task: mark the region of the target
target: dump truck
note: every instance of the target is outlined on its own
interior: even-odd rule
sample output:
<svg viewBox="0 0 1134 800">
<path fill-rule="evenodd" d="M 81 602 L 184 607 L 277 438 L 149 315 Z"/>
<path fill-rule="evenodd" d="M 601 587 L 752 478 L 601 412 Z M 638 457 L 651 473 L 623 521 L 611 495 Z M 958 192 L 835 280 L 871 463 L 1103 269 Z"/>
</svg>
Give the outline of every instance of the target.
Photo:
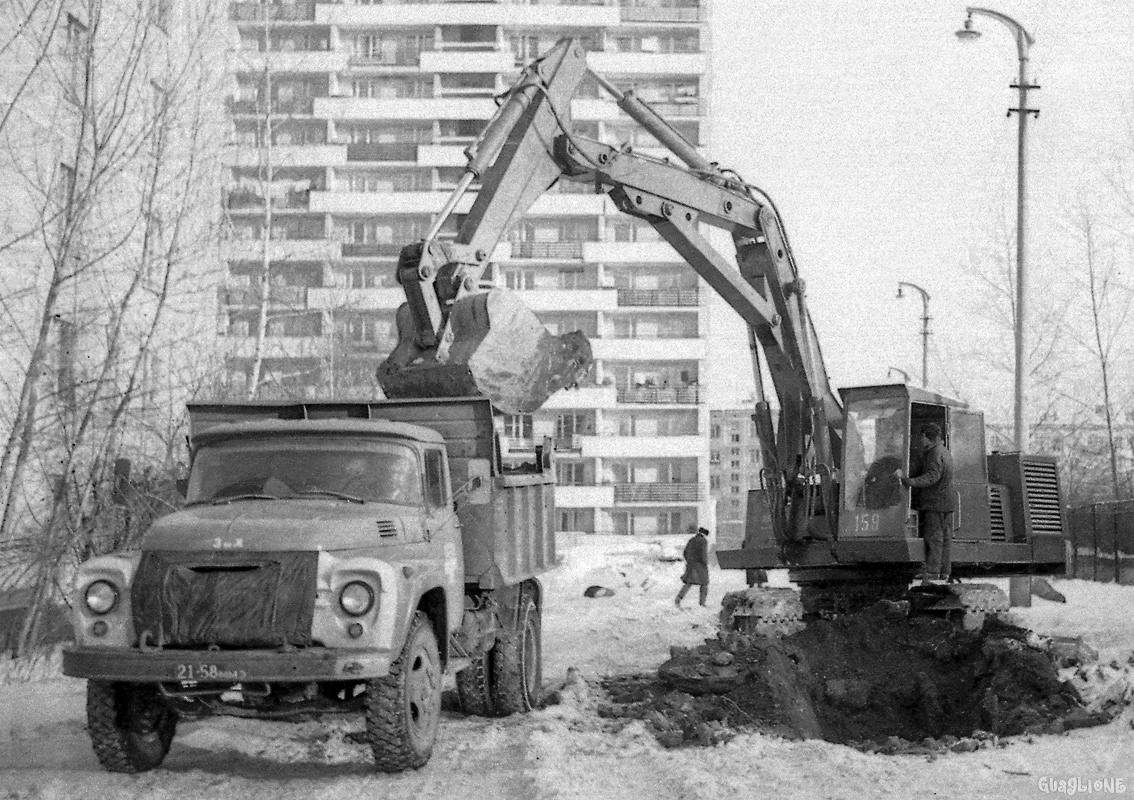
<svg viewBox="0 0 1134 800">
<path fill-rule="evenodd" d="M 74 644 L 64 648 L 63 673 L 87 679 L 88 730 L 99 762 L 109 771 L 136 772 L 155 768 L 168 753 L 180 718 L 222 714 L 274 719 L 338 712 L 362 713 L 366 740 L 379 770 L 394 772 L 423 766 L 431 756 L 439 722 L 443 674 L 454 673 L 463 710 L 484 715 L 524 712 L 537 705 L 541 683 L 541 574 L 556 563 L 551 447 L 539 448 L 531 462 L 504 466 L 488 399 L 454 398 L 371 402 L 190 404 L 191 463 L 184 508 L 154 522 L 139 550 L 96 557 L 81 565 L 74 586 Z"/>
</svg>

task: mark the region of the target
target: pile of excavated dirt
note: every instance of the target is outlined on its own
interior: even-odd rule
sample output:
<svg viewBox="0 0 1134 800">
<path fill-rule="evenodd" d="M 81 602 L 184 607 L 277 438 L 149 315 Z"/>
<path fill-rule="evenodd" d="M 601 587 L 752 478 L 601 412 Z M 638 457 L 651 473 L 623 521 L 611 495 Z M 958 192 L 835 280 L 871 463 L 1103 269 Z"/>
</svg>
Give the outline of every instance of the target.
<svg viewBox="0 0 1134 800">
<path fill-rule="evenodd" d="M 713 744 L 730 739 L 739 731 L 757 731 L 793 738 L 816 738 L 883 752 L 969 751 L 997 742 L 1001 736 L 1058 732 L 1108 722 L 1110 713 L 1087 709 L 1075 685 L 1060 679 L 1056 653 L 1024 629 L 990 616 L 979 630 L 966 631 L 956 623 L 940 617 L 908 615 L 908 604 L 883 601 L 860 612 L 809 622 L 805 629 L 782 639 L 725 632 L 695 648 L 676 648 L 654 676 L 624 676 L 607 679 L 603 684 L 611 701 L 598 709 L 604 717 L 643 719 L 663 745 Z"/>
</svg>

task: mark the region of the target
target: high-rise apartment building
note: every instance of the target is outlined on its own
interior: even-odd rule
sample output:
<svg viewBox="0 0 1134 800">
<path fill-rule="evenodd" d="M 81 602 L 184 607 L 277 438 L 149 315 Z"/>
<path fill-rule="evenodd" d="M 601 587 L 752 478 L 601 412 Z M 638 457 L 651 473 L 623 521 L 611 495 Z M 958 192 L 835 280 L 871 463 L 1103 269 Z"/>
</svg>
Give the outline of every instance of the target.
<svg viewBox="0 0 1134 800">
<path fill-rule="evenodd" d="M 232 183 L 225 203 L 233 238 L 227 254 L 229 278 L 221 293 L 221 339 L 229 342 L 229 387 L 263 397 L 342 397 L 374 394 L 374 368 L 395 343 L 394 311 L 404 298 L 393 277 L 400 247 L 424 235 L 462 173 L 465 149 L 495 112 L 496 100 L 526 65 L 568 34 L 582 40 L 592 67 L 623 90 L 633 88 L 696 145 L 707 135 L 708 31 L 705 0 L 569 0 L 561 2 L 356 2 L 231 4 L 231 16 L 240 38 L 234 69 Z M 695 274 L 647 223 L 621 215 L 608 198 L 586 185 L 563 182 L 539 199 L 493 252 L 492 276 L 498 286 L 513 289 L 553 332 L 581 330 L 592 340 L 597 365 L 587 385 L 557 394 L 536 414 L 502 418 L 501 437 L 511 452 L 529 450 L 550 436 L 557 452 L 559 529 L 574 532 L 632 534 L 679 533 L 712 519 L 708 491 L 708 411 L 700 384 L 707 355 L 706 293 Z M 588 79 L 571 105 L 574 133 L 648 152 L 658 145 Z M 466 195 L 457 211 L 467 211 L 473 197 Z"/>
<path fill-rule="evenodd" d="M 763 457 L 753 418 L 753 408 L 716 410 L 711 412 L 710 431 L 710 492 L 716 507 L 716 532 L 718 548 L 724 549 L 741 546 L 744 536 L 747 508 L 748 490 L 760 488 L 760 472 L 763 467 Z"/>
</svg>

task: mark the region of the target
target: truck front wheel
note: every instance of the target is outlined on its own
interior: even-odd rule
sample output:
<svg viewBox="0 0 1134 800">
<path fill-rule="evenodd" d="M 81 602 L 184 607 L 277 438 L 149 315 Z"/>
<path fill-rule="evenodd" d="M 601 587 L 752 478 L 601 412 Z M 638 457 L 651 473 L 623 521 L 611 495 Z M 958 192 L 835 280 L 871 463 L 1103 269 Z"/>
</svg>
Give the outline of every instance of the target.
<svg viewBox="0 0 1134 800">
<path fill-rule="evenodd" d="M 87 710 L 88 730 L 97 759 L 104 768 L 111 772 L 134 773 L 151 770 L 161 764 L 168 752 L 175 734 L 178 718 L 177 712 L 161 700 L 155 688 L 148 685 L 89 680 L 87 686 Z"/>
<path fill-rule="evenodd" d="M 499 640 L 495 648 L 494 669 L 494 704 L 496 712 L 502 716 L 530 711 L 538 705 L 542 682 L 541 615 L 533 593 L 526 588 L 521 591 L 519 604 L 513 628 Z"/>
<path fill-rule="evenodd" d="M 388 676 L 369 680 L 366 693 L 366 713 L 367 733 L 377 768 L 385 772 L 398 772 L 422 767 L 430 758 L 436 737 L 441 707 L 441 668 L 437 641 L 428 617 L 417 611 L 411 624 L 401 654 L 391 667 Z"/>
</svg>

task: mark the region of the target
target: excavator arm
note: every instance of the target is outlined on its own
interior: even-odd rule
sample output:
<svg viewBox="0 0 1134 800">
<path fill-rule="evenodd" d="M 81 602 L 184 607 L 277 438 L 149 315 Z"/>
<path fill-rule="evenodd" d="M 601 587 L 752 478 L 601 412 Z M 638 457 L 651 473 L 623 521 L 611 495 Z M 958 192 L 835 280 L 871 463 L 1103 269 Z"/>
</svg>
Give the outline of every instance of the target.
<svg viewBox="0 0 1134 800">
<path fill-rule="evenodd" d="M 842 407 L 831 390 L 791 249 L 775 206 L 764 193 L 706 159 L 674 129 L 631 92 L 623 93 L 600 76 L 592 74 L 625 112 L 681 160 L 684 166 L 570 134 L 569 100 L 586 72 L 585 54 L 576 42 L 566 38 L 522 75 L 468 155 L 470 166 L 444 213 L 450 213 L 474 178 L 481 177 L 481 189 L 454 243 L 437 242 L 440 219 L 425 241 L 404 249 L 397 272 L 409 302 L 399 311 L 399 346 L 379 370 L 379 381 L 389 395 L 460 390 L 506 399 L 512 408 L 535 409 L 554 391 L 578 378 L 568 367 L 589 359 L 589 347 L 537 338 L 510 307 L 504 315 L 486 305 L 488 321 L 470 327 L 464 306 L 502 291 L 475 294 L 492 250 L 509 226 L 556 180 L 581 181 L 610 196 L 621 211 L 647 221 L 748 324 L 759 397 L 754 417 L 764 454 L 774 533 L 780 545 L 809 536 L 834 537 L 837 467 L 841 458 Z M 512 373 L 500 383 L 499 362 L 480 372 L 473 366 L 486 340 L 511 356 Z M 702 223 L 730 232 L 736 250 L 730 257 L 719 252 L 701 232 Z M 764 390 L 759 354 L 764 353 L 780 412 L 777 426 Z M 434 377 L 456 369 L 470 377 L 464 384 Z M 539 376 L 517 375 L 520 363 L 535 365 Z"/>
</svg>

